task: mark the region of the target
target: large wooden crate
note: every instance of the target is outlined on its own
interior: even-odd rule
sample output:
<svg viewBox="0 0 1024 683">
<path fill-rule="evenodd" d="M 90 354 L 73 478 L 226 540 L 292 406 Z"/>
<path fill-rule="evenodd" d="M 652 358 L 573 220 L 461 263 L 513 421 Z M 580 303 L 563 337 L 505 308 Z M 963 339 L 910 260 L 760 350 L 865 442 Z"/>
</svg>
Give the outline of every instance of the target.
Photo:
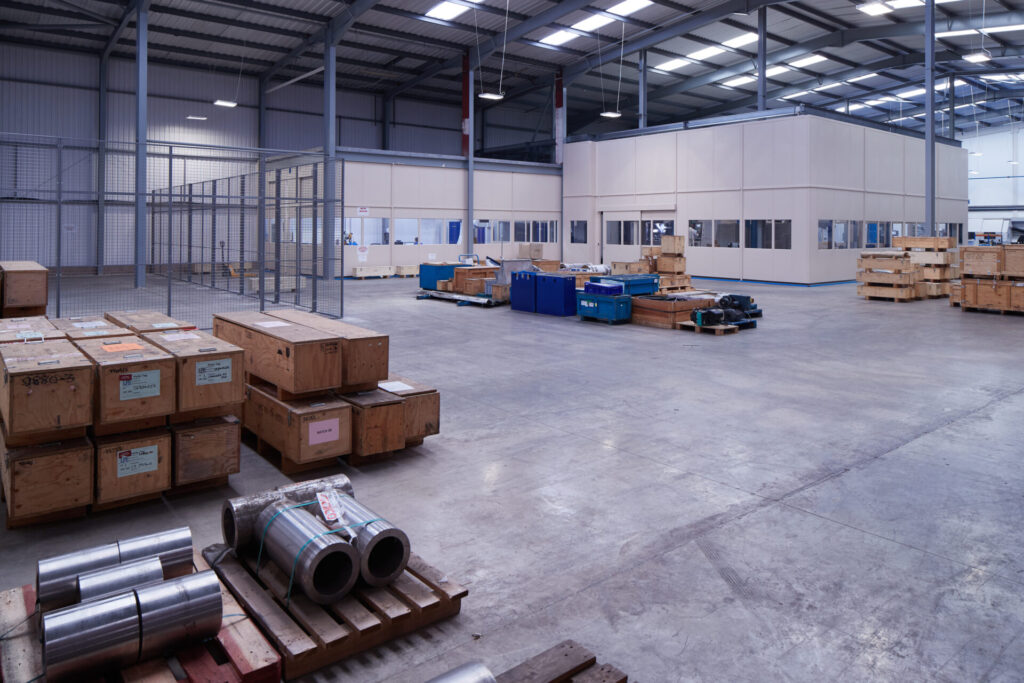
<svg viewBox="0 0 1024 683">
<path fill-rule="evenodd" d="M 0 332 L 50 332 L 58 329 L 44 316 L 36 316 L 24 316 L 4 318 L 0 319 Z"/>
<path fill-rule="evenodd" d="M 676 329 L 678 323 L 689 321 L 691 312 L 696 309 L 716 307 L 715 297 L 710 295 L 705 298 L 665 298 L 641 296 L 633 297 L 631 309 L 631 322 L 635 324 L 663 329 Z"/>
<path fill-rule="evenodd" d="M 531 264 L 543 272 L 556 272 L 560 269 L 561 265 L 560 261 L 553 259 L 532 259 Z M 494 277 L 493 275 L 489 275 L 486 277 Z M 470 278 L 474 276 L 466 276 Z"/>
<path fill-rule="evenodd" d="M 73 340 L 95 338 L 106 338 L 133 334 L 133 332 L 101 316 L 78 316 L 68 318 L 54 319 L 50 321 L 56 329 L 61 330 L 66 334 L 68 338 Z"/>
<path fill-rule="evenodd" d="M 129 502 L 156 496 L 171 487 L 172 444 L 171 433 L 166 429 L 154 429 L 96 438 L 96 489 L 95 502 L 100 505 L 125 501 Z"/>
<path fill-rule="evenodd" d="M 96 366 L 96 377 L 94 397 L 94 423 L 108 425 L 165 416 L 174 412 L 176 407 L 175 362 L 171 355 L 137 336 L 79 340 L 75 343 Z"/>
<path fill-rule="evenodd" d="M 242 348 L 207 333 L 197 330 L 144 334 L 143 338 L 175 357 L 177 364 L 176 376 L 177 412 L 182 413 L 241 403 L 244 399 L 244 352 Z"/>
<path fill-rule="evenodd" d="M 892 246 L 897 249 L 921 249 L 942 250 L 955 249 L 957 246 L 957 236 L 942 237 L 928 236 L 894 236 L 892 239 Z"/>
<path fill-rule="evenodd" d="M 196 328 L 194 323 L 178 320 L 160 312 L 149 310 L 132 310 L 126 311 L 107 312 L 105 316 L 107 320 L 138 334 L 172 330 L 191 330 Z"/>
<path fill-rule="evenodd" d="M 1004 261 L 1002 273 L 1007 276 L 1018 278 L 1024 277 L 1024 245 L 1006 245 L 1004 248 Z"/>
<path fill-rule="evenodd" d="M 173 445 L 173 485 L 178 486 L 222 478 L 240 471 L 240 421 L 232 415 L 194 421 L 190 423 L 173 425 L 171 429 Z"/>
<path fill-rule="evenodd" d="M 634 262 L 612 262 L 610 267 L 612 275 L 631 274 L 646 274 L 650 272 L 650 264 L 646 261 L 636 261 Z"/>
<path fill-rule="evenodd" d="M 685 273 L 686 267 L 686 258 L 679 255 L 671 255 L 663 254 L 657 258 L 657 269 L 659 273 L 676 274 L 681 274 Z"/>
<path fill-rule="evenodd" d="M 12 344 L 0 345 L 0 360 L 3 366 L 3 376 L 0 388 L 0 411 L 7 436 L 25 438 L 35 433 L 47 440 L 52 440 L 60 431 L 85 427 L 92 423 L 95 371 L 92 362 L 70 342 L 57 340 L 35 344 Z"/>
<path fill-rule="evenodd" d="M 45 318 L 39 317 L 13 318 L 0 319 L 0 344 L 26 343 L 67 339 L 66 333 L 52 326 Z"/>
<path fill-rule="evenodd" d="M 376 389 L 376 390 L 346 395 L 342 397 L 353 406 L 352 423 L 353 427 L 352 446 L 352 455 L 349 459 L 350 464 L 357 464 L 358 459 L 388 453 L 405 447 L 405 420 L 404 401 L 401 397 Z"/>
<path fill-rule="evenodd" d="M 1005 252 L 1003 246 L 993 246 L 991 247 L 964 247 L 960 249 L 961 260 L 960 265 L 961 276 L 983 276 L 994 277 L 999 275 L 1004 270 L 1005 260 Z"/>
<path fill-rule="evenodd" d="M 668 255 L 683 255 L 685 251 L 686 239 L 686 235 L 661 235 L 661 254 Z"/>
<path fill-rule="evenodd" d="M 342 373 L 341 340 L 337 335 L 258 312 L 217 313 L 213 320 L 213 332 L 215 336 L 245 349 L 245 365 L 246 371 L 276 385 L 280 389 L 295 394 L 321 391 L 338 387 Z"/>
<path fill-rule="evenodd" d="M 962 307 L 1005 311 L 1010 310 L 1012 285 L 1015 283 L 992 279 L 962 279 L 963 297 Z"/>
<path fill-rule="evenodd" d="M 338 387 L 343 392 L 373 389 L 378 381 L 385 380 L 388 376 L 389 350 L 389 339 L 388 335 L 312 313 L 290 309 L 268 312 L 275 318 L 315 329 L 340 339 L 341 355 L 341 370 L 339 378 L 333 386 Z"/>
<path fill-rule="evenodd" d="M 425 437 L 439 433 L 440 413 L 440 395 L 436 388 L 424 384 L 395 374 L 390 374 L 387 380 L 378 384 L 380 389 L 400 397 L 404 400 L 405 427 L 405 447 L 421 444 Z"/>
<path fill-rule="evenodd" d="M 48 270 L 40 264 L 30 261 L 1 261 L 0 266 L 0 307 L 4 312 L 4 317 L 8 317 L 7 312 L 11 309 L 38 308 L 46 308 L 48 301 Z"/>
<path fill-rule="evenodd" d="M 454 269 L 452 281 L 453 292 L 460 293 L 466 293 L 466 289 L 468 285 L 467 280 L 472 279 L 484 279 L 495 278 L 497 271 L 501 268 L 494 266 L 473 266 L 469 267 L 458 267 Z"/>
<path fill-rule="evenodd" d="M 266 385 L 248 385 L 246 389 L 246 400 L 243 415 L 244 426 L 262 440 L 280 452 L 281 456 L 294 463 L 303 464 L 346 455 L 352 451 L 352 405 L 330 393 L 313 399 L 283 401 L 275 396 L 272 388 Z"/>
<path fill-rule="evenodd" d="M 94 446 L 86 437 L 33 446 L 9 447 L 0 432 L 0 472 L 7 511 L 6 524 L 8 528 L 65 518 L 73 514 L 84 514 L 93 499 L 94 477 Z"/>
<path fill-rule="evenodd" d="M 949 266 L 958 263 L 959 257 L 956 252 L 948 251 L 909 251 L 909 256 L 912 263 L 927 266 Z"/>
<path fill-rule="evenodd" d="M 1019 312 L 1024 311 L 1024 282 L 1012 282 L 1008 284 L 1010 295 L 1010 310 Z"/>
</svg>

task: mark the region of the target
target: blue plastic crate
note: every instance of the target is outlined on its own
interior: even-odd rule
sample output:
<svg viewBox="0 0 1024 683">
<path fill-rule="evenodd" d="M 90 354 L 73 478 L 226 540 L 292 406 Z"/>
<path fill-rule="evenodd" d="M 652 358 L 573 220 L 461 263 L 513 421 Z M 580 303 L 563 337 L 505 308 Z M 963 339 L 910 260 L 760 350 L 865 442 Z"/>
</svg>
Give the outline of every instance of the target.
<svg viewBox="0 0 1024 683">
<path fill-rule="evenodd" d="M 633 296 L 658 293 L 659 285 L 659 276 L 656 274 L 624 274 L 622 275 L 600 275 L 591 277 L 591 282 L 616 284 L 621 282 L 623 286 L 623 293 Z"/>
<path fill-rule="evenodd" d="M 586 282 L 583 289 L 585 293 L 612 295 L 620 295 L 624 293 L 624 288 L 622 283 L 612 283 L 590 282 Z"/>
<path fill-rule="evenodd" d="M 593 294 L 585 292 L 578 292 L 576 296 L 578 314 L 581 320 L 592 319 L 606 322 L 610 324 L 620 322 L 630 322 L 632 297 L 628 295 L 615 295 Z"/>
<path fill-rule="evenodd" d="M 536 313 L 560 316 L 571 316 L 576 314 L 576 297 L 575 276 L 560 275 L 549 273 L 537 273 L 536 278 Z"/>
<path fill-rule="evenodd" d="M 536 273 L 532 271 L 516 271 L 511 274 L 510 297 L 510 307 L 514 310 L 529 312 L 536 312 Z"/>
<path fill-rule="evenodd" d="M 450 263 L 437 264 L 425 263 L 420 265 L 419 272 L 419 283 L 421 289 L 432 290 L 437 290 L 437 281 L 453 279 L 455 267 L 465 267 L 459 264 Z"/>
</svg>

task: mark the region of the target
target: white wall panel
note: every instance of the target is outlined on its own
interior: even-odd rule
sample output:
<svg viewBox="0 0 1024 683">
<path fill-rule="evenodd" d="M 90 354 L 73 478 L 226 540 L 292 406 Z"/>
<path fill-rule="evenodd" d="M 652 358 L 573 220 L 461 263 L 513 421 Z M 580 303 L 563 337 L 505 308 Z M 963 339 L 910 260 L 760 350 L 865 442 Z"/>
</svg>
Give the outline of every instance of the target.
<svg viewBox="0 0 1024 683">
<path fill-rule="evenodd" d="M 903 194 L 905 181 L 903 157 L 904 145 L 894 143 L 892 134 L 867 128 L 864 132 L 865 140 L 864 152 L 865 162 L 865 191 L 877 193 Z"/>
<path fill-rule="evenodd" d="M 603 142 L 597 145 L 596 154 L 597 173 L 596 177 L 597 192 L 598 196 L 631 195 L 636 192 L 636 166 L 637 162 L 636 147 L 636 137 Z"/>
<path fill-rule="evenodd" d="M 560 207 L 561 184 L 558 176 L 534 174 L 510 174 L 513 192 L 512 199 L 512 207 L 519 211 L 535 212 L 542 211 L 551 211 L 553 207 Z"/>
<path fill-rule="evenodd" d="M 566 197 L 585 196 L 592 196 L 596 194 L 596 153 L 597 143 L 591 142 L 578 142 L 565 145 L 564 152 L 564 168 L 572 171 L 564 173 L 564 193 Z"/>
<path fill-rule="evenodd" d="M 667 194 L 674 193 L 676 186 L 677 159 L 676 158 L 677 149 L 672 133 L 637 137 L 635 150 L 636 160 L 635 166 L 636 178 L 635 186 L 638 190 L 642 189 L 645 194 Z"/>
<path fill-rule="evenodd" d="M 511 211 L 514 205 L 513 198 L 513 182 L 510 174 L 490 171 L 474 171 L 474 212 L 490 210 L 502 210 Z"/>
</svg>

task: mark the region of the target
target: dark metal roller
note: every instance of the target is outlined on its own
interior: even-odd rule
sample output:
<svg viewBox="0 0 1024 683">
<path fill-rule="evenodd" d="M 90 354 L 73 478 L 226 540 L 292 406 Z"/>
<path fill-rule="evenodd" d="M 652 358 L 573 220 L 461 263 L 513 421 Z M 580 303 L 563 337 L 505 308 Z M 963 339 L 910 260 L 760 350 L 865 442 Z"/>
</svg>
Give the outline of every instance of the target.
<svg viewBox="0 0 1024 683">
<path fill-rule="evenodd" d="M 186 526 L 143 536 L 118 541 L 120 559 L 121 563 L 154 556 L 159 557 L 163 566 L 165 579 L 191 573 L 193 565 L 193 542 L 190 528 Z"/>
<path fill-rule="evenodd" d="M 185 643 L 215 636 L 220 630 L 222 619 L 222 601 L 221 586 L 214 571 L 208 570 L 137 589 L 135 593 L 138 603 L 141 637 L 139 651 L 140 662 L 164 654 Z"/>
<path fill-rule="evenodd" d="M 138 607 L 135 592 L 123 594 L 54 611 L 43 615 L 41 620 L 42 658 L 47 680 L 51 681 L 103 667 L 121 667 L 130 665 L 138 661 L 140 630 Z"/>
</svg>

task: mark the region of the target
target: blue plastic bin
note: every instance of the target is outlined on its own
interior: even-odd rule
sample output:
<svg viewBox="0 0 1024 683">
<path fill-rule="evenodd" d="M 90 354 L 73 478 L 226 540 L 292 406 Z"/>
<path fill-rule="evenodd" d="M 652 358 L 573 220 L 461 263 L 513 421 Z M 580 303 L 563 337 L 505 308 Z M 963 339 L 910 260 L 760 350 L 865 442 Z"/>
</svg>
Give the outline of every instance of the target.
<svg viewBox="0 0 1024 683">
<path fill-rule="evenodd" d="M 510 307 L 514 310 L 536 313 L 536 273 L 532 271 L 515 271 L 511 274 L 510 297 Z"/>
<path fill-rule="evenodd" d="M 571 316 L 576 314 L 576 297 L 575 276 L 560 275 L 551 273 L 537 273 L 536 278 L 536 312 L 544 314 L 559 316 Z"/>
<path fill-rule="evenodd" d="M 578 313 L 581 320 L 592 319 L 609 323 L 630 322 L 631 312 L 632 297 L 628 295 L 615 295 L 593 294 L 585 292 L 578 292 L 576 296 Z"/>
<path fill-rule="evenodd" d="M 432 290 L 436 290 L 438 281 L 453 279 L 455 268 L 464 266 L 452 263 L 434 264 L 425 263 L 420 265 L 419 272 L 419 283 L 421 289 Z"/>
<path fill-rule="evenodd" d="M 590 282 L 586 282 L 583 289 L 585 293 L 612 295 L 622 295 L 624 288 L 622 283 L 612 283 Z"/>
<path fill-rule="evenodd" d="M 623 293 L 633 296 L 658 293 L 659 285 L 659 276 L 656 274 L 626 274 L 622 275 L 600 275 L 591 277 L 591 282 L 608 283 L 614 284 L 618 282 L 623 284 Z"/>
</svg>

